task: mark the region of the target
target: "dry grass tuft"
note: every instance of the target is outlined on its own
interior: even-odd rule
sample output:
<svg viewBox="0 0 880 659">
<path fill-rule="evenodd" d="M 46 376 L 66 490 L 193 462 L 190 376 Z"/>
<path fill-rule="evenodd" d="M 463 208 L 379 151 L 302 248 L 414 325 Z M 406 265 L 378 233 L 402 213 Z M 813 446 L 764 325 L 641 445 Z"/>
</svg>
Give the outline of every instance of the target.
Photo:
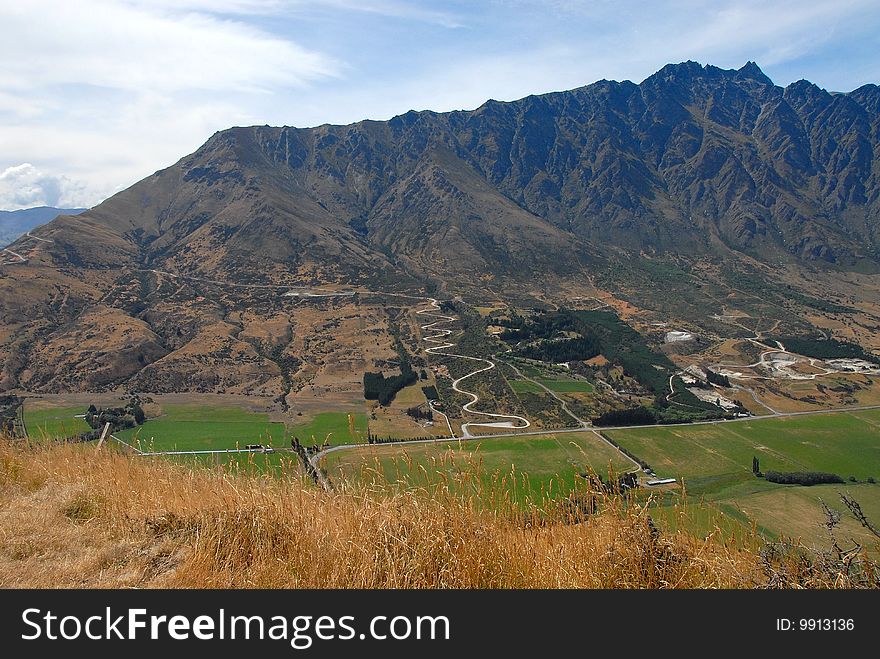
<svg viewBox="0 0 880 659">
<path fill-rule="evenodd" d="M 84 445 L 28 446 L 4 441 L 0 443 L 0 587 L 215 587 L 392 588 L 728 588 L 776 586 L 825 587 L 853 585 L 834 571 L 818 570 L 801 552 L 778 553 L 771 557 L 708 539 L 661 533 L 654 527 L 646 508 L 616 497 L 603 498 L 599 514 L 573 516 L 571 507 L 557 506 L 528 512 L 500 497 L 487 509 L 485 492 L 467 496 L 441 482 L 432 487 L 361 487 L 344 484 L 338 492 L 323 492 L 293 472 L 281 478 L 180 466 L 169 462 L 128 456 Z"/>
</svg>

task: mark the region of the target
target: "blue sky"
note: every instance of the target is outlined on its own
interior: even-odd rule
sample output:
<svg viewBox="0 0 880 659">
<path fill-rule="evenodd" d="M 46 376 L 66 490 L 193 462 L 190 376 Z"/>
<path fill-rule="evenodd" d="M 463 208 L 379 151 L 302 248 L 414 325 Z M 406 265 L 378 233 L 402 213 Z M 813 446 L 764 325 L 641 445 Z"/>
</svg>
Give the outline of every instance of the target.
<svg viewBox="0 0 880 659">
<path fill-rule="evenodd" d="M 752 59 L 779 85 L 805 77 L 830 90 L 848 91 L 868 82 L 880 83 L 880 4 L 875 0 L 742 0 L 643 2 L 596 0 L 187 0 L 0 0 L 0 210 L 38 205 L 89 206 L 193 151 L 215 131 L 233 125 L 265 124 L 307 126 L 388 118 L 411 109 L 474 109 L 487 99 L 510 100 L 530 94 L 572 88 L 604 78 L 639 82 L 665 64 L 689 59 L 733 69 Z"/>
</svg>

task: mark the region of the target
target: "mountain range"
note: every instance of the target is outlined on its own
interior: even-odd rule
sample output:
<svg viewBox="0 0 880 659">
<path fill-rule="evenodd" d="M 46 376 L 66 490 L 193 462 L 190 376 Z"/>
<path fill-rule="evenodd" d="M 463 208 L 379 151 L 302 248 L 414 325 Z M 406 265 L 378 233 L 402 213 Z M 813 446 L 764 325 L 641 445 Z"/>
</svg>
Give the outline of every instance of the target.
<svg viewBox="0 0 880 659">
<path fill-rule="evenodd" d="M 796 273 L 811 272 L 828 282 L 880 273 L 880 88 L 869 84 L 847 93 L 828 92 L 805 80 L 778 87 L 752 61 L 736 71 L 687 62 L 668 65 L 639 84 L 604 80 L 576 89 L 505 102 L 489 101 L 475 110 L 444 113 L 411 111 L 390 120 L 308 128 L 253 126 L 218 131 L 198 150 L 77 217 L 63 216 L 9 246 L 17 258 L 0 258 L 0 360 L 5 360 L 0 387 L 85 387 L 40 368 L 38 355 L 67 350 L 73 371 L 86 357 L 73 350 L 84 318 L 101 317 L 93 333 L 126 336 L 132 348 L 124 368 L 111 367 L 99 386 L 123 383 L 148 365 L 186 346 L 170 332 L 148 271 L 232 284 L 341 285 L 478 296 L 489 289 L 495 298 L 563 301 L 562 291 L 595 287 L 648 306 L 656 287 L 670 289 L 656 272 L 687 278 L 693 309 L 669 309 L 690 321 L 723 296 L 743 289 L 743 280 L 767 279 L 767 290 L 793 285 L 804 295 L 817 295 L 816 287 L 799 285 Z M 819 299 L 859 296 L 859 286 L 836 287 L 832 282 Z M 192 323 L 205 323 L 196 310 Z"/>
</svg>

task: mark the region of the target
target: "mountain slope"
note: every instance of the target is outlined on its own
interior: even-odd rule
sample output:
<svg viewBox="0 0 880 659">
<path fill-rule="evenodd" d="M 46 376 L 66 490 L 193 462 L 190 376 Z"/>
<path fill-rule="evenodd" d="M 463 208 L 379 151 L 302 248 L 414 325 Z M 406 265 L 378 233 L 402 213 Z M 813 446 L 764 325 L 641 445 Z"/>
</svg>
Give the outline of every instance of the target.
<svg viewBox="0 0 880 659">
<path fill-rule="evenodd" d="M 33 208 L 10 211 L 0 211 L 0 247 L 10 244 L 20 236 L 33 229 L 54 219 L 60 215 L 76 215 L 88 210 L 83 208 L 65 209 L 43 206 Z"/>
</svg>

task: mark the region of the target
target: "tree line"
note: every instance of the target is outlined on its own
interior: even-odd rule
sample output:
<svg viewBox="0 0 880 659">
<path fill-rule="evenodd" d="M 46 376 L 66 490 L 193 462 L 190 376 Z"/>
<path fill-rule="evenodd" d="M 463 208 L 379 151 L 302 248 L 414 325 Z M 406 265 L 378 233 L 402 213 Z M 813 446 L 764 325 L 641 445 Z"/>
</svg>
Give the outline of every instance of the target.
<svg viewBox="0 0 880 659">
<path fill-rule="evenodd" d="M 418 421 L 418 420 L 433 421 L 433 414 L 430 410 L 426 410 L 419 406 L 414 406 L 406 409 L 406 414 Z"/>
<path fill-rule="evenodd" d="M 519 356 L 539 361 L 554 363 L 561 363 L 573 361 L 582 361 L 590 359 L 600 354 L 600 348 L 598 342 L 592 337 L 580 337 L 555 340 L 542 340 L 535 344 L 523 347 L 514 353 Z"/>
<path fill-rule="evenodd" d="M 710 369 L 706 369 L 707 381 L 711 384 L 727 388 L 732 387 L 728 377 L 722 374 L 716 372 Z"/>
<path fill-rule="evenodd" d="M 840 484 L 845 482 L 843 478 L 836 474 L 824 472 L 786 472 L 768 471 L 763 475 L 767 481 L 782 484 L 792 484 L 808 486 L 822 484 Z"/>
<path fill-rule="evenodd" d="M 657 417 L 655 413 L 652 409 L 642 406 L 637 407 L 608 411 L 592 419 L 593 426 L 620 426 L 643 425 L 651 425 L 657 423 Z"/>
</svg>

